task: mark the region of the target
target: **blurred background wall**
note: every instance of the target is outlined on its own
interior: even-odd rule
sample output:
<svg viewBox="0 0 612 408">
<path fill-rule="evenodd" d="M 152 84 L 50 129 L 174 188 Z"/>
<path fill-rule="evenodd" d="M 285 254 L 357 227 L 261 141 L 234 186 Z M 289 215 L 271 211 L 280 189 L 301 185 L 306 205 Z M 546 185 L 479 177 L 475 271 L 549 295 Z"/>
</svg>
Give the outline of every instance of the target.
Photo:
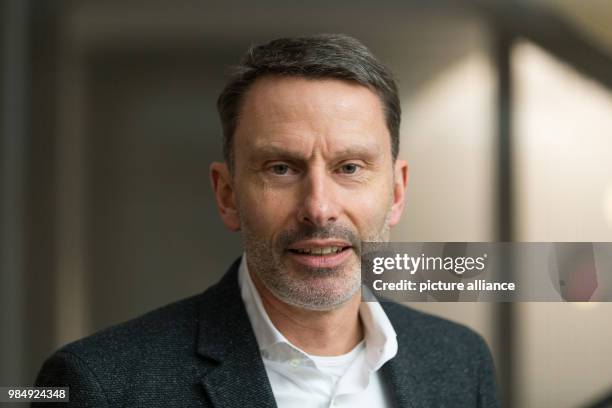
<svg viewBox="0 0 612 408">
<path fill-rule="evenodd" d="M 201 292 L 217 280 L 241 250 L 240 238 L 224 229 L 217 215 L 208 177 L 208 164 L 221 158 L 221 132 L 214 105 L 231 66 L 250 45 L 279 37 L 338 31 L 360 38 L 396 74 L 403 102 L 402 155 L 410 164 L 410 179 L 405 217 L 393 233 L 394 241 L 612 241 L 612 3 L 597 1 L 441 1 L 323 2 L 172 1 L 6 0 L 2 4 L 2 84 L 0 218 L 0 385 L 31 385 L 43 360 L 59 346 L 167 303 Z M 487 339 L 494 354 L 505 407 L 589 407 L 612 391 L 612 304 L 556 304 L 414 303 L 415 307 L 470 325 Z"/>
</svg>

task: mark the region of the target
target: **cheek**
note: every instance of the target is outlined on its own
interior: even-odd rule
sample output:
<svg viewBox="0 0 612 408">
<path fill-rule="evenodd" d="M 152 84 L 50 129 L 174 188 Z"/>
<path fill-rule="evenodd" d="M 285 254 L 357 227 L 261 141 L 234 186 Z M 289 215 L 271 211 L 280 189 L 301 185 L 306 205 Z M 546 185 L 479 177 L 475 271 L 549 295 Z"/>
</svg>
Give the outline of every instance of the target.
<svg viewBox="0 0 612 408">
<path fill-rule="evenodd" d="M 385 218 L 391 206 L 391 186 L 387 183 L 382 182 L 375 185 L 375 187 L 366 191 L 360 193 L 352 192 L 349 199 L 345 200 L 345 207 L 356 225 L 362 233 L 369 232 L 373 229 L 379 229 Z"/>
<path fill-rule="evenodd" d="M 239 197 L 240 215 L 241 219 L 251 226 L 259 231 L 275 231 L 277 225 L 283 224 L 293 208 L 292 199 L 292 193 L 289 191 L 280 191 L 271 189 L 264 186 L 258 186 L 250 185 L 243 188 Z"/>
</svg>

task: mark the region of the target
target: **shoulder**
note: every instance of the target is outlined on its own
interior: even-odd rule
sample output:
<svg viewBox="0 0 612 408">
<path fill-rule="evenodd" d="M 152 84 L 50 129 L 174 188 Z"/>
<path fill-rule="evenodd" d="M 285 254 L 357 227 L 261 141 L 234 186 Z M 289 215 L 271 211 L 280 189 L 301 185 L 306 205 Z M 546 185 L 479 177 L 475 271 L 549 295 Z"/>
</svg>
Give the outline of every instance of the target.
<svg viewBox="0 0 612 408">
<path fill-rule="evenodd" d="M 489 359 L 489 349 L 481 335 L 464 325 L 420 311 L 405 305 L 389 302 L 382 302 L 381 304 L 396 331 L 400 347 L 409 347 L 412 352 L 418 355 L 431 357 L 427 361 L 449 362 L 454 361 L 463 361 L 477 364 L 479 358 Z"/>
<path fill-rule="evenodd" d="M 397 334 L 398 352 L 391 365 L 396 382 L 417 389 L 423 399 L 429 401 L 431 406 L 458 406 L 456 401 L 460 401 L 463 406 L 498 407 L 495 379 L 495 370 L 489 349 L 484 340 L 479 334 L 466 326 L 401 305 L 383 302 L 382 305 Z"/>
<path fill-rule="evenodd" d="M 115 363 L 115 360 L 139 363 L 153 361 L 150 357 L 154 355 L 161 359 L 169 353 L 175 360 L 179 354 L 192 356 L 196 347 L 198 330 L 203 310 L 208 314 L 223 314 L 228 305 L 234 304 L 238 295 L 237 270 L 240 261 L 239 257 L 230 267 L 221 280 L 200 294 L 171 303 L 129 321 L 107 328 L 87 337 L 64 346 L 58 352 L 75 355 L 87 362 L 103 364 Z"/>
<path fill-rule="evenodd" d="M 71 401 L 77 405 L 80 400 L 83 406 L 113 406 L 119 401 L 125 402 L 133 399 L 135 404 L 142 402 L 147 395 L 153 396 L 160 392 L 171 393 L 181 389 L 186 395 L 189 384 L 180 387 L 181 378 L 188 372 L 196 372 L 201 362 L 196 358 L 197 314 L 198 305 L 202 294 L 165 306 L 132 320 L 103 330 L 85 338 L 66 345 L 51 355 L 42 366 L 36 381 L 36 386 L 69 386 L 71 390 Z M 162 389 L 171 382 L 172 388 Z"/>
<path fill-rule="evenodd" d="M 203 389 L 194 385 L 214 367 L 215 362 L 201 354 L 199 347 L 203 344 L 213 344 L 226 343 L 228 338 L 227 329 L 236 326 L 235 320 L 240 317 L 239 291 L 236 276 L 238 259 L 219 282 L 200 294 L 162 307 L 127 322 L 107 328 L 92 335 L 64 346 L 49 357 L 43 365 L 36 380 L 36 386 L 70 386 L 70 406 L 184 406 L 201 405 Z"/>
<path fill-rule="evenodd" d="M 152 352 L 158 353 L 163 352 L 166 346 L 173 345 L 173 349 L 185 342 L 193 343 L 193 339 L 197 328 L 197 306 L 203 294 L 200 294 L 162 307 L 147 313 L 139 317 L 100 331 L 92 335 L 64 346 L 58 351 L 75 354 L 87 359 L 95 359 L 103 354 L 106 362 L 110 357 L 125 360 L 135 360 Z"/>
<path fill-rule="evenodd" d="M 381 302 L 382 306 L 398 334 L 410 334 L 413 336 L 417 333 L 422 335 L 430 340 L 434 337 L 451 337 L 468 342 L 479 341 L 480 335 L 470 328 L 462 324 L 451 321 L 441 317 L 417 310 L 407 305 L 390 302 Z"/>
</svg>

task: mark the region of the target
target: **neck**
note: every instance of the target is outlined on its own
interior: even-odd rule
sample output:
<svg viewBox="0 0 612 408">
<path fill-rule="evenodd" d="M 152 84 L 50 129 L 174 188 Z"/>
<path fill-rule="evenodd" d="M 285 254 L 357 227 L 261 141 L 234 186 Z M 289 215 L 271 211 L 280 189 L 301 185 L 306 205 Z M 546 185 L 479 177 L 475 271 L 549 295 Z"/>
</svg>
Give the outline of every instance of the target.
<svg viewBox="0 0 612 408">
<path fill-rule="evenodd" d="M 349 301 L 335 309 L 322 311 L 305 309 L 290 305 L 278 299 L 263 285 L 255 274 L 249 271 L 252 280 L 261 298 L 264 308 L 275 327 L 294 345 L 310 355 L 329 356 L 345 354 L 354 348 L 363 338 L 363 329 L 359 316 L 360 294 L 356 293 Z"/>
</svg>

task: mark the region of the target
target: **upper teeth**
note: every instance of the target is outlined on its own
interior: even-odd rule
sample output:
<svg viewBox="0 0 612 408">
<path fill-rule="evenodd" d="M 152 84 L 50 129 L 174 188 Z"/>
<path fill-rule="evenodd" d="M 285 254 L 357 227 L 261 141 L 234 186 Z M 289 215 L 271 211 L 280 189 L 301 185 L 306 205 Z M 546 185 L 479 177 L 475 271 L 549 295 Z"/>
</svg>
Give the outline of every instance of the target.
<svg viewBox="0 0 612 408">
<path fill-rule="evenodd" d="M 327 254 L 340 252 L 343 248 L 341 247 L 323 247 L 321 248 L 304 248 L 296 249 L 297 252 L 306 254 L 315 255 L 325 255 Z"/>
</svg>

